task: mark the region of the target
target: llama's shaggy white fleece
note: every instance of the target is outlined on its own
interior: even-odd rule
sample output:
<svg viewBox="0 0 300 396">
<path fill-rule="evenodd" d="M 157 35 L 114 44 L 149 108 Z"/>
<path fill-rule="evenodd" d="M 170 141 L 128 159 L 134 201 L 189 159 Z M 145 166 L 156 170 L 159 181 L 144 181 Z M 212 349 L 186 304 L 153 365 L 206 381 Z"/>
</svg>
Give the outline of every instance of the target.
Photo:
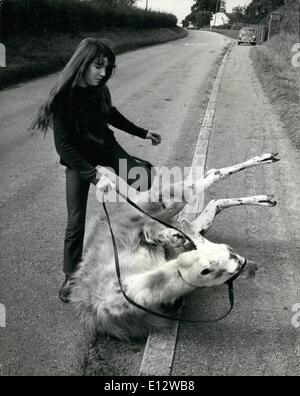
<svg viewBox="0 0 300 396">
<path fill-rule="evenodd" d="M 188 236 L 194 240 L 197 250 L 193 250 L 188 242 L 179 231 L 166 227 L 144 215 L 126 203 L 109 204 L 111 220 L 118 247 L 123 286 L 127 295 L 137 303 L 154 311 L 170 315 L 176 313 L 177 302 L 181 297 L 199 287 L 209 287 L 223 284 L 239 272 L 246 262 L 245 258 L 234 252 L 230 246 L 210 242 L 202 236 L 212 225 L 215 217 L 223 210 L 230 207 L 245 205 L 275 206 L 276 202 L 272 201 L 273 196 L 256 196 L 247 198 L 224 199 L 210 202 L 200 215 L 192 222 L 185 220 L 180 225 Z M 126 300 L 120 289 L 116 273 L 113 247 L 110 232 L 106 221 L 95 219 L 89 230 L 86 242 L 84 259 L 73 279 L 74 285 L 70 299 L 83 321 L 92 331 L 108 334 L 123 340 L 145 338 L 151 330 L 166 326 L 170 321 L 145 312 L 135 307 Z M 168 202 L 137 202 L 145 211 L 170 224 L 176 223 L 176 215 L 190 202 L 196 198 L 195 191 L 204 191 L 214 183 L 242 170 L 262 164 L 278 162 L 277 154 L 265 154 L 231 167 L 208 171 L 203 179 L 192 185 L 187 182 L 172 185 L 173 197 L 178 197 L 178 190 L 184 197 L 189 196 L 189 202 L 178 202 L 174 199 Z M 253 274 L 255 266 L 249 265 L 243 272 Z"/>
</svg>

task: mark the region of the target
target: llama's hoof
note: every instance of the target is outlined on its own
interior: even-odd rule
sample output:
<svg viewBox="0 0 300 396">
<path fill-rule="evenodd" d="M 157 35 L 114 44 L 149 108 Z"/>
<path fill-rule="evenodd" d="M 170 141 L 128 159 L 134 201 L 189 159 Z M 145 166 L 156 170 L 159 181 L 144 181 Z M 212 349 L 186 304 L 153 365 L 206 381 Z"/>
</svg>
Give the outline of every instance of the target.
<svg viewBox="0 0 300 396">
<path fill-rule="evenodd" d="M 59 292 L 59 297 L 63 303 L 68 303 L 70 302 L 70 297 L 72 289 L 72 284 L 69 277 L 67 275 L 66 277 L 61 288 Z"/>
<path fill-rule="evenodd" d="M 268 195 L 270 196 L 266 196 L 266 199 L 260 200 L 259 203 L 266 206 L 271 207 L 275 207 L 277 205 L 277 201 L 273 201 L 274 195 Z"/>
<path fill-rule="evenodd" d="M 275 158 L 280 154 L 278 153 L 274 153 L 270 154 L 267 154 L 261 157 L 261 158 L 260 162 L 263 163 L 275 163 L 280 161 L 280 158 Z"/>
</svg>

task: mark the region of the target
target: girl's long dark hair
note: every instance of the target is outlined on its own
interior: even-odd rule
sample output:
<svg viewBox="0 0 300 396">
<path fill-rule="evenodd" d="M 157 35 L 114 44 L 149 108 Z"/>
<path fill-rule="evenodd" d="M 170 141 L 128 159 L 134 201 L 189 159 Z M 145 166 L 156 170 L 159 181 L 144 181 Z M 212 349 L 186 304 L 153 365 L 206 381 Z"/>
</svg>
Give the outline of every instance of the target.
<svg viewBox="0 0 300 396">
<path fill-rule="evenodd" d="M 106 76 L 102 83 L 105 84 L 109 79 L 113 73 L 116 57 L 114 52 L 110 45 L 103 40 L 92 38 L 86 38 L 80 43 L 71 59 L 70 60 L 63 70 L 58 80 L 49 95 L 46 101 L 42 104 L 30 129 L 38 129 L 45 133 L 46 133 L 53 124 L 53 115 L 55 111 L 58 98 L 62 95 L 67 96 L 71 100 L 73 90 L 81 79 L 85 70 L 96 58 L 107 57 L 109 65 L 106 72 Z"/>
</svg>

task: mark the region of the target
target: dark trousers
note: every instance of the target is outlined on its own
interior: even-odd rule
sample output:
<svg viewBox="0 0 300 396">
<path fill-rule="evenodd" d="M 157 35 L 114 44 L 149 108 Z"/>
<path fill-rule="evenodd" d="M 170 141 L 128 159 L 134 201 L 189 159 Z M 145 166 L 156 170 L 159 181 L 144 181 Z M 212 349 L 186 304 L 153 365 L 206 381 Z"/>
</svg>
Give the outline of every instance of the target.
<svg viewBox="0 0 300 396">
<path fill-rule="evenodd" d="M 66 191 L 67 211 L 68 217 L 65 235 L 64 246 L 64 266 L 63 270 L 66 275 L 70 275 L 75 272 L 82 258 L 83 244 L 84 239 L 87 203 L 90 183 L 84 180 L 78 171 L 66 167 Z M 119 169 L 119 159 L 126 159 L 128 171 L 129 172 L 131 168 L 143 165 L 151 174 L 151 164 L 140 159 L 129 155 L 122 147 L 116 144 L 114 148 L 109 154 L 103 155 L 100 165 L 113 168 L 117 174 L 123 177 L 128 184 L 132 184 L 135 180 L 126 179 L 121 169 Z M 151 187 L 151 179 L 149 176 L 146 190 Z"/>
</svg>

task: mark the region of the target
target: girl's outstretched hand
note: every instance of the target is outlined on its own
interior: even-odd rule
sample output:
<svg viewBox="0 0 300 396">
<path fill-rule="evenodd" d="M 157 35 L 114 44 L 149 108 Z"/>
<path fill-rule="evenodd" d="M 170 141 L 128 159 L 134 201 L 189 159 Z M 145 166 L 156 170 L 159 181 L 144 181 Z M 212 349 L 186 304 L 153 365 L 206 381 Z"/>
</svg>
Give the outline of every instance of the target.
<svg viewBox="0 0 300 396">
<path fill-rule="evenodd" d="M 152 145 L 155 146 L 159 145 L 160 144 L 162 139 L 160 134 L 154 133 L 150 131 L 149 131 L 146 137 L 146 139 L 150 139 L 152 141 Z"/>
</svg>

